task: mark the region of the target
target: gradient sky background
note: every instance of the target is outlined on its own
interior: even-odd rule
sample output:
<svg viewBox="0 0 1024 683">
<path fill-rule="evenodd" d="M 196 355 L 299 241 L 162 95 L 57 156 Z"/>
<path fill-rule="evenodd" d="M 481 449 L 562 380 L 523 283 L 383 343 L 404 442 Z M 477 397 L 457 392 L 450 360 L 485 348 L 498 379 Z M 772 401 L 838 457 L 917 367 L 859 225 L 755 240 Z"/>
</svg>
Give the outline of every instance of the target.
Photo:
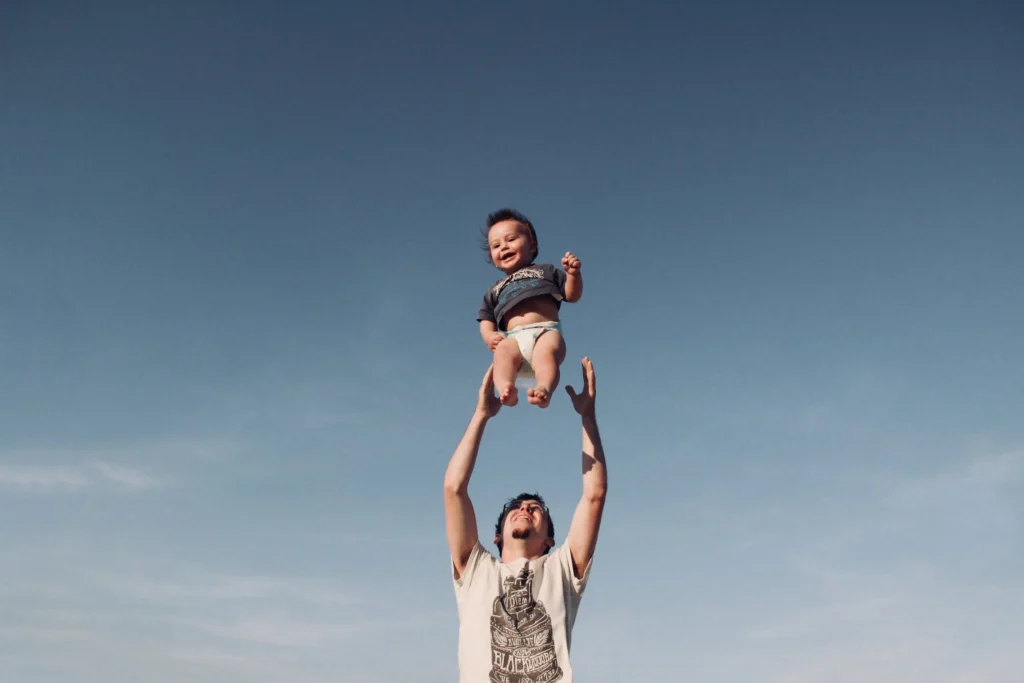
<svg viewBox="0 0 1024 683">
<path fill-rule="evenodd" d="M 583 301 L 564 308 L 568 381 L 578 382 L 578 357 L 595 359 L 611 487 L 603 532 L 575 634 L 573 658 L 578 680 L 818 683 L 1019 682 L 1024 643 L 1024 12 L 1016 2 L 928 3 L 580 3 L 12 3 L 0 8 L 0 682 L 300 683 L 456 680 L 456 618 L 443 526 L 440 483 L 489 359 L 473 320 L 484 289 L 497 277 L 478 245 L 486 212 L 513 204 L 537 224 L 542 261 L 572 250 L 583 260 Z M 561 541 L 579 493 L 579 426 L 563 393 L 549 410 L 507 409 L 490 425 L 471 491 L 485 538 L 504 499 L 526 488 L 548 496 Z"/>
</svg>

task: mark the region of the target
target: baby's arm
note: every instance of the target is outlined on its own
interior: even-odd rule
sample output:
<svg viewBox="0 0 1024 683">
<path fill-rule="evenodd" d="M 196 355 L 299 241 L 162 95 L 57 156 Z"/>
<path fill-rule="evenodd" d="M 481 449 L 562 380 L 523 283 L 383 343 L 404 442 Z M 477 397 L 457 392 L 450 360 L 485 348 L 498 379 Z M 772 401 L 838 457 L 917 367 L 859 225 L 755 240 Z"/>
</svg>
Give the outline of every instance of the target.
<svg viewBox="0 0 1024 683">
<path fill-rule="evenodd" d="M 484 296 L 477 318 L 479 322 L 481 336 L 485 344 L 493 352 L 497 346 L 506 336 L 498 331 L 495 319 L 495 308 L 496 302 L 493 297 L 493 293 L 490 289 Z"/>
<path fill-rule="evenodd" d="M 481 336 L 484 342 L 490 349 L 493 352 L 499 343 L 505 338 L 504 334 L 498 331 L 495 323 L 488 320 L 482 320 L 480 323 L 480 330 Z"/>
<path fill-rule="evenodd" d="M 582 297 L 583 289 L 583 282 L 581 272 L 581 261 L 570 252 L 567 252 L 562 261 L 562 266 L 566 273 L 565 290 L 565 300 L 570 303 L 575 303 Z"/>
</svg>

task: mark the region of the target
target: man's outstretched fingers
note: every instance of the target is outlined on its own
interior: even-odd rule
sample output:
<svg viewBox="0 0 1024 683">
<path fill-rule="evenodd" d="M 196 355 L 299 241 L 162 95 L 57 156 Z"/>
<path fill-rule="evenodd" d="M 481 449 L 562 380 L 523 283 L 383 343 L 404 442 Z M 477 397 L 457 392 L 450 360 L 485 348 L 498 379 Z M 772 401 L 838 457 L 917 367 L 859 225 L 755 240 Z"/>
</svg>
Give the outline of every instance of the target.
<svg viewBox="0 0 1024 683">
<path fill-rule="evenodd" d="M 492 363 L 484 375 L 480 391 L 482 396 L 493 396 L 495 388 L 493 376 L 494 367 Z"/>
<path fill-rule="evenodd" d="M 490 417 L 496 415 L 501 405 L 498 399 L 495 395 L 495 386 L 493 378 L 493 364 L 488 369 L 483 378 L 478 397 L 478 411 Z"/>
</svg>

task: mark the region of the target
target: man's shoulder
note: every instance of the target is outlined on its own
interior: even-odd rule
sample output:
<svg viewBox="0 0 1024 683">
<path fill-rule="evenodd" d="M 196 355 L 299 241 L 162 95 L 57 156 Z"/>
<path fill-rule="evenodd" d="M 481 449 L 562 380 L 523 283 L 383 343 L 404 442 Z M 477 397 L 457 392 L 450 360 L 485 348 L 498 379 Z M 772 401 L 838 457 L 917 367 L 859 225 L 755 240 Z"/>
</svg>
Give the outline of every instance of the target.
<svg viewBox="0 0 1024 683">
<path fill-rule="evenodd" d="M 460 576 L 456 578 L 453 573 L 453 578 L 458 588 L 472 582 L 472 577 L 482 571 L 487 571 L 497 566 L 498 560 L 494 555 L 485 549 L 479 541 L 478 541 L 471 551 Z"/>
<path fill-rule="evenodd" d="M 558 563 L 565 566 L 566 562 L 571 562 L 571 552 L 567 542 L 564 542 L 552 549 L 552 551 L 545 556 L 548 560 L 550 562 Z"/>
</svg>

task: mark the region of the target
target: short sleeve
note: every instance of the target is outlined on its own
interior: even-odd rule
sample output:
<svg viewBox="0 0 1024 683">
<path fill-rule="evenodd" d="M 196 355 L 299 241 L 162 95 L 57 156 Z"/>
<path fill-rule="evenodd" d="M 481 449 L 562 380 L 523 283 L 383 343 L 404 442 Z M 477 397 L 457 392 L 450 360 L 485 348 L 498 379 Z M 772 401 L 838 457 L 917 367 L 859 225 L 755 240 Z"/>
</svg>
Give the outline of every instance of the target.
<svg viewBox="0 0 1024 683">
<path fill-rule="evenodd" d="M 476 575 L 483 565 L 494 560 L 493 556 L 488 553 L 478 541 L 471 551 L 462 574 L 457 579 L 455 576 L 455 568 L 454 561 L 451 561 L 451 570 L 455 591 L 457 596 L 462 594 L 473 582 Z"/>
<path fill-rule="evenodd" d="M 484 295 L 477 317 L 477 321 L 488 321 L 496 323 L 495 314 L 495 304 L 493 292 L 490 288 Z"/>
<path fill-rule="evenodd" d="M 549 278 L 557 287 L 560 293 L 564 297 L 565 295 L 565 285 L 567 278 L 567 276 L 565 272 L 556 266 L 552 265 L 551 267 L 551 272 Z"/>
<path fill-rule="evenodd" d="M 557 558 L 562 570 L 566 585 L 576 597 L 581 597 L 589 580 L 590 572 L 593 561 L 593 557 L 578 578 L 576 575 L 574 565 L 570 549 L 567 542 L 557 549 L 556 554 Z"/>
</svg>

